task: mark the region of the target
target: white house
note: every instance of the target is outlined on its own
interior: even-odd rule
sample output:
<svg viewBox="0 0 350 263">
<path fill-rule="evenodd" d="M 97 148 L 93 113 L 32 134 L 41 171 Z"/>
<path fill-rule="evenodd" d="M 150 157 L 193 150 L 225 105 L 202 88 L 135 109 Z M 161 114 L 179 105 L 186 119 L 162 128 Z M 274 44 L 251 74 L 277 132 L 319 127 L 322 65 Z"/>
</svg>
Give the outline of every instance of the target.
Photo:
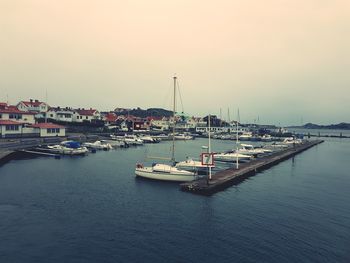
<svg viewBox="0 0 350 263">
<path fill-rule="evenodd" d="M 21 136 L 22 132 L 23 124 L 19 122 L 11 120 L 0 120 L 0 137 L 4 138 L 13 137 L 17 137 Z"/>
<path fill-rule="evenodd" d="M 31 112 L 22 111 L 18 109 L 14 106 L 6 106 L 8 105 L 5 106 L 0 108 L 0 120 L 8 120 L 17 121 L 23 123 L 35 124 L 35 113 Z"/>
<path fill-rule="evenodd" d="M 101 119 L 101 117 L 100 112 L 95 109 L 91 109 L 91 108 L 89 109 L 78 109 L 74 110 L 73 116 L 72 118 L 73 122 L 90 122 L 93 120 Z"/>
<path fill-rule="evenodd" d="M 20 110 L 25 111 L 37 112 L 42 113 L 46 112 L 49 110 L 49 106 L 48 104 L 44 102 L 40 102 L 39 100 L 34 100 L 30 99 L 30 101 L 21 101 L 17 104 L 17 108 Z"/>
<path fill-rule="evenodd" d="M 157 128 L 161 130 L 168 130 L 170 127 L 170 122 L 168 118 L 164 117 L 161 118 L 157 117 L 152 117 L 151 121 L 150 119 L 151 126 L 154 126 L 152 127 Z"/>
<path fill-rule="evenodd" d="M 74 116 L 73 110 L 67 107 L 66 108 L 56 107 L 51 107 L 46 114 L 46 117 L 50 119 L 53 119 L 57 121 L 72 122 L 73 120 L 73 114 Z"/>
<path fill-rule="evenodd" d="M 34 124 L 30 126 L 27 127 L 30 129 L 34 129 L 30 132 L 37 134 L 39 134 L 40 137 L 61 137 L 65 136 L 65 127 L 63 126 L 51 123 L 37 123 L 39 124 Z"/>
</svg>

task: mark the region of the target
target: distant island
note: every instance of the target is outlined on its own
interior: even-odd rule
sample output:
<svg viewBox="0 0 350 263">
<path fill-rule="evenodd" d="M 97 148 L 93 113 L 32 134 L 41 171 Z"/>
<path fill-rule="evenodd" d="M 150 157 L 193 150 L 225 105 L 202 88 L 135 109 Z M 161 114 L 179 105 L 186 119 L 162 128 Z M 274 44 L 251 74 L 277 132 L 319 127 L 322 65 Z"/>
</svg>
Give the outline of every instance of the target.
<svg viewBox="0 0 350 263">
<path fill-rule="evenodd" d="M 310 123 L 304 124 L 306 125 L 298 126 L 291 126 L 288 128 L 293 128 L 310 129 L 337 129 L 346 130 L 350 130 L 350 123 L 346 123 L 342 122 L 344 123 L 335 124 L 325 125 L 321 125 Z"/>
</svg>

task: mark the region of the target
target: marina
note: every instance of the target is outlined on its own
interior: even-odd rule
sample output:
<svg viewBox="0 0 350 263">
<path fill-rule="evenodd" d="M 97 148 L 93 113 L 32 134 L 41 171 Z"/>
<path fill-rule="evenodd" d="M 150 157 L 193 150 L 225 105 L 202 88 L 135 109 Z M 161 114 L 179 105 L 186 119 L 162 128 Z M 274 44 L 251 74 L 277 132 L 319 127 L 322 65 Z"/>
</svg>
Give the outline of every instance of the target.
<svg viewBox="0 0 350 263">
<path fill-rule="evenodd" d="M 0 76 L 0 263 L 277 263 L 350 262 L 350 113 L 348 105 L 350 78 L 347 68 L 349 57 L 349 1 L 112 1 L 82 0 L 68 1 L 0 1 L 1 47 Z"/>
<path fill-rule="evenodd" d="M 238 169 L 236 168 L 232 168 L 215 173 L 210 180 L 206 178 L 187 183 L 181 184 L 181 189 L 188 192 L 200 194 L 209 195 L 213 194 L 230 186 L 238 183 L 249 177 L 254 175 L 258 172 L 277 164 L 282 161 L 292 157 L 310 148 L 323 142 L 322 140 L 317 140 L 313 141 L 308 141 L 290 148 L 274 153 L 268 156 L 257 159 L 244 164 L 241 164 Z"/>
</svg>

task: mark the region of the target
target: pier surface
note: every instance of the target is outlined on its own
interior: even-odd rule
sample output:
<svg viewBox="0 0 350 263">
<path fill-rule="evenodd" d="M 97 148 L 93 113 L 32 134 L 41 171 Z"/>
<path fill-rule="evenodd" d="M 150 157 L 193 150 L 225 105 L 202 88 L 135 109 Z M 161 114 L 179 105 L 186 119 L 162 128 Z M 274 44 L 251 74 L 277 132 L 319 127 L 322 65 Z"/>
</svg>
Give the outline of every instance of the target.
<svg viewBox="0 0 350 263">
<path fill-rule="evenodd" d="M 187 182 L 180 185 L 181 190 L 198 194 L 207 195 L 211 195 L 217 192 L 225 189 L 233 185 L 237 184 L 247 178 L 254 175 L 258 172 L 266 169 L 276 164 L 308 149 L 325 141 L 322 140 L 315 140 L 313 141 L 307 141 L 302 143 L 277 152 L 265 157 L 259 158 L 248 163 L 240 164 L 239 169 L 231 168 L 226 170 L 220 171 L 212 175 L 212 179 L 209 181 L 205 178 L 201 179 L 191 182 Z"/>
</svg>

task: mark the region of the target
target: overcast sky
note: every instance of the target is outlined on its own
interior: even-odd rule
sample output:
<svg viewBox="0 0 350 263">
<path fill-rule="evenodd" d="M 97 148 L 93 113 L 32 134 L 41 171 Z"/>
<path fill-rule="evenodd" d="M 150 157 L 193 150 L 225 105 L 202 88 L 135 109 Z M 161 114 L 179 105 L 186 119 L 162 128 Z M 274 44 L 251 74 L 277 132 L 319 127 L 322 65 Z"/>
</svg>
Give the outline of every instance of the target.
<svg viewBox="0 0 350 263">
<path fill-rule="evenodd" d="M 230 108 L 231 119 L 236 116 L 239 106 L 241 121 L 252 122 L 259 117 L 260 123 L 287 124 L 299 124 L 303 122 L 329 123 L 350 122 L 350 0 L 212 0 L 134 0 L 0 0 L 0 101 L 6 101 L 8 96 L 10 103 L 33 98 L 44 100 L 47 89 L 49 105 L 56 106 L 91 107 L 105 110 L 117 107 L 158 107 L 171 108 L 172 77 L 175 72 L 178 76 L 184 109 L 189 115 L 220 114 L 220 108 L 225 119 Z"/>
</svg>

